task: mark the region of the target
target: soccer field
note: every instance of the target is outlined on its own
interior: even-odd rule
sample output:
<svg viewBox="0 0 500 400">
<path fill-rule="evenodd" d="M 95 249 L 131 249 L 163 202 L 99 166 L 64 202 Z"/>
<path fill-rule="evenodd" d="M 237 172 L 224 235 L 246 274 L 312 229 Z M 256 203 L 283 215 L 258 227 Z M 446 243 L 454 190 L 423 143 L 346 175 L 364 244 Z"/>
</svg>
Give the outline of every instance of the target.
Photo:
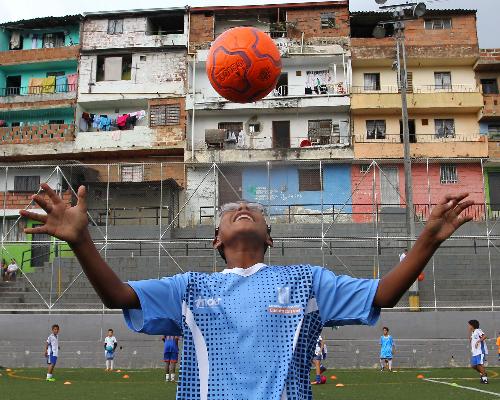
<svg viewBox="0 0 500 400">
<path fill-rule="evenodd" d="M 326 399 L 345 400 L 350 399 L 419 400 L 448 399 L 459 400 L 492 399 L 500 397 L 500 368 L 489 368 L 490 385 L 481 385 L 476 372 L 465 368 L 431 369 L 399 370 L 393 373 L 383 372 L 376 370 L 328 370 L 326 376 L 336 375 L 336 380 L 328 379 L 326 384 L 313 387 L 314 399 Z M 107 373 L 100 369 L 56 369 L 57 381 L 53 383 L 45 382 L 45 369 L 21 369 L 0 370 L 0 399 L 5 400 L 51 399 L 94 400 L 127 399 L 168 400 L 175 399 L 175 384 L 163 382 L 164 376 L 162 369 L 124 370 L 120 372 Z M 424 375 L 424 380 L 416 377 L 420 374 Z M 344 387 L 336 387 L 341 383 Z"/>
</svg>

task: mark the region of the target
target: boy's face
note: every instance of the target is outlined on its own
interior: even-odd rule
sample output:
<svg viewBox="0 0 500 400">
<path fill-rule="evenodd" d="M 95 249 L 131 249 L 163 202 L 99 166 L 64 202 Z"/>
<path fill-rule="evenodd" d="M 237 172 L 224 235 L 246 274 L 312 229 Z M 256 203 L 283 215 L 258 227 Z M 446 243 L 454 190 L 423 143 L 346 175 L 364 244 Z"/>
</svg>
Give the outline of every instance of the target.
<svg viewBox="0 0 500 400">
<path fill-rule="evenodd" d="M 59 333 L 59 327 L 54 327 L 52 328 L 52 332 L 55 336 L 56 335 Z"/>
<path fill-rule="evenodd" d="M 474 331 L 474 327 L 472 325 L 468 324 L 468 328 L 469 332 L 473 332 Z"/>
<path fill-rule="evenodd" d="M 108 337 L 112 337 L 113 335 L 113 331 L 109 330 L 108 331 Z"/>
<path fill-rule="evenodd" d="M 388 330 L 387 329 L 383 329 L 383 335 L 386 336 L 388 335 Z"/>
<path fill-rule="evenodd" d="M 230 203 L 222 207 L 219 226 L 219 232 L 213 243 L 215 248 L 219 248 L 222 244 L 227 245 L 234 240 L 244 238 L 247 240 L 254 240 L 272 246 L 272 240 L 268 232 L 267 225 L 263 211 L 263 207 L 259 204 L 255 203 L 240 202 L 238 203 Z"/>
</svg>

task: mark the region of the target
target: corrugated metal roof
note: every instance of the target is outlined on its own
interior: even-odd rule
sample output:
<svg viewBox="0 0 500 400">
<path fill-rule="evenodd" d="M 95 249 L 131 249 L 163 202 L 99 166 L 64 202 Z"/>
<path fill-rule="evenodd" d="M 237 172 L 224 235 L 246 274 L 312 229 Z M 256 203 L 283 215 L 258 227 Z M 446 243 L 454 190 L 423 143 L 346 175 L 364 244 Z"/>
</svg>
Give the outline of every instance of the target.
<svg viewBox="0 0 500 400">
<path fill-rule="evenodd" d="M 477 9 L 427 9 L 425 16 L 449 15 L 462 15 L 473 14 L 477 13 Z M 378 15 L 383 16 L 388 15 L 392 16 L 392 13 L 385 11 L 357 11 L 349 13 L 354 17 L 359 16 L 373 16 Z"/>
<path fill-rule="evenodd" d="M 254 5 L 232 6 L 222 6 L 200 7 L 190 7 L 191 12 L 195 13 L 199 12 L 216 11 L 222 11 L 259 9 L 278 8 L 297 8 L 318 7 L 341 6 L 348 6 L 348 0 L 339 0 L 335 1 L 321 1 L 311 2 L 293 3 L 271 4 Z"/>
<path fill-rule="evenodd" d="M 131 15 L 141 15 L 155 13 L 162 14 L 160 13 L 177 12 L 185 12 L 190 8 L 186 7 L 157 8 L 142 9 L 120 10 L 103 11 L 93 12 L 84 12 L 83 14 L 84 18 L 92 17 L 93 18 L 97 18 L 101 17 L 103 18 L 107 18 L 112 15 L 118 15 L 122 16 Z"/>
<path fill-rule="evenodd" d="M 43 28 L 61 26 L 65 26 L 79 23 L 83 16 L 79 14 L 69 15 L 58 17 L 48 16 L 50 17 L 44 17 L 7 22 L 0 24 L 0 27 L 14 29 L 39 29 Z"/>
</svg>

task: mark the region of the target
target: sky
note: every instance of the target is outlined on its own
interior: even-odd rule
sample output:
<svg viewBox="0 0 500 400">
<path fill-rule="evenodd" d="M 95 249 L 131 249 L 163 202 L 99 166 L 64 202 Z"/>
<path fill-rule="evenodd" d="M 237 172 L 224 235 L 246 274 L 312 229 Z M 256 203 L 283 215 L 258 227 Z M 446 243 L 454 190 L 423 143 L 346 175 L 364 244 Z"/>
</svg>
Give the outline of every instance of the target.
<svg viewBox="0 0 500 400">
<path fill-rule="evenodd" d="M 58 16 L 88 12 L 129 9 L 144 8 L 157 8 L 182 7 L 188 4 L 193 6 L 229 5 L 268 4 L 291 3 L 303 2 L 299 0 L 183 0 L 143 0 L 139 2 L 135 0 L 108 0 L 104 2 L 100 0 L 71 1 L 55 0 L 22 0 L 18 1 L 8 0 L 0 0 L 0 22 L 5 22 L 47 16 Z M 427 8 L 461 8 L 478 10 L 478 27 L 479 45 L 483 48 L 500 48 L 500 25 L 497 20 L 500 13 L 500 0 L 426 0 Z M 350 11 L 377 10 L 377 5 L 374 0 L 350 0 Z M 407 0 L 388 0 L 387 4 L 403 3 Z"/>
</svg>

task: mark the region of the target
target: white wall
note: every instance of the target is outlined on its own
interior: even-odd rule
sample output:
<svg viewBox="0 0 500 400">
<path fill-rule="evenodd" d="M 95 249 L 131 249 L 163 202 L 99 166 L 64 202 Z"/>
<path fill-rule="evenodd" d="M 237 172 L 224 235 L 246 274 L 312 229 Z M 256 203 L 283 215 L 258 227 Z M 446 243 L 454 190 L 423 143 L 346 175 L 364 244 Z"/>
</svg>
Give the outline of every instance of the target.
<svg viewBox="0 0 500 400">
<path fill-rule="evenodd" d="M 199 215 L 201 206 L 213 206 L 216 193 L 217 178 L 214 183 L 214 177 L 213 168 L 208 167 L 188 167 L 186 170 L 186 182 L 187 184 L 184 196 L 184 201 L 190 198 L 185 207 L 184 220 L 185 226 L 195 226 L 199 224 Z M 213 224 L 213 219 L 207 218 L 202 218 L 202 224 Z M 213 214 L 213 208 L 205 210 L 209 214 Z"/>
<path fill-rule="evenodd" d="M 62 183 L 63 179 L 61 174 L 57 175 L 57 172 L 54 171 L 56 167 L 52 167 L 27 168 L 13 167 L 9 167 L 7 175 L 7 187 L 6 184 L 5 167 L 0 168 L 0 191 L 3 192 L 6 190 L 9 191 L 14 191 L 14 176 L 40 176 L 40 183 L 47 182 L 51 188 L 56 189 L 58 185 L 58 183 Z"/>
</svg>

